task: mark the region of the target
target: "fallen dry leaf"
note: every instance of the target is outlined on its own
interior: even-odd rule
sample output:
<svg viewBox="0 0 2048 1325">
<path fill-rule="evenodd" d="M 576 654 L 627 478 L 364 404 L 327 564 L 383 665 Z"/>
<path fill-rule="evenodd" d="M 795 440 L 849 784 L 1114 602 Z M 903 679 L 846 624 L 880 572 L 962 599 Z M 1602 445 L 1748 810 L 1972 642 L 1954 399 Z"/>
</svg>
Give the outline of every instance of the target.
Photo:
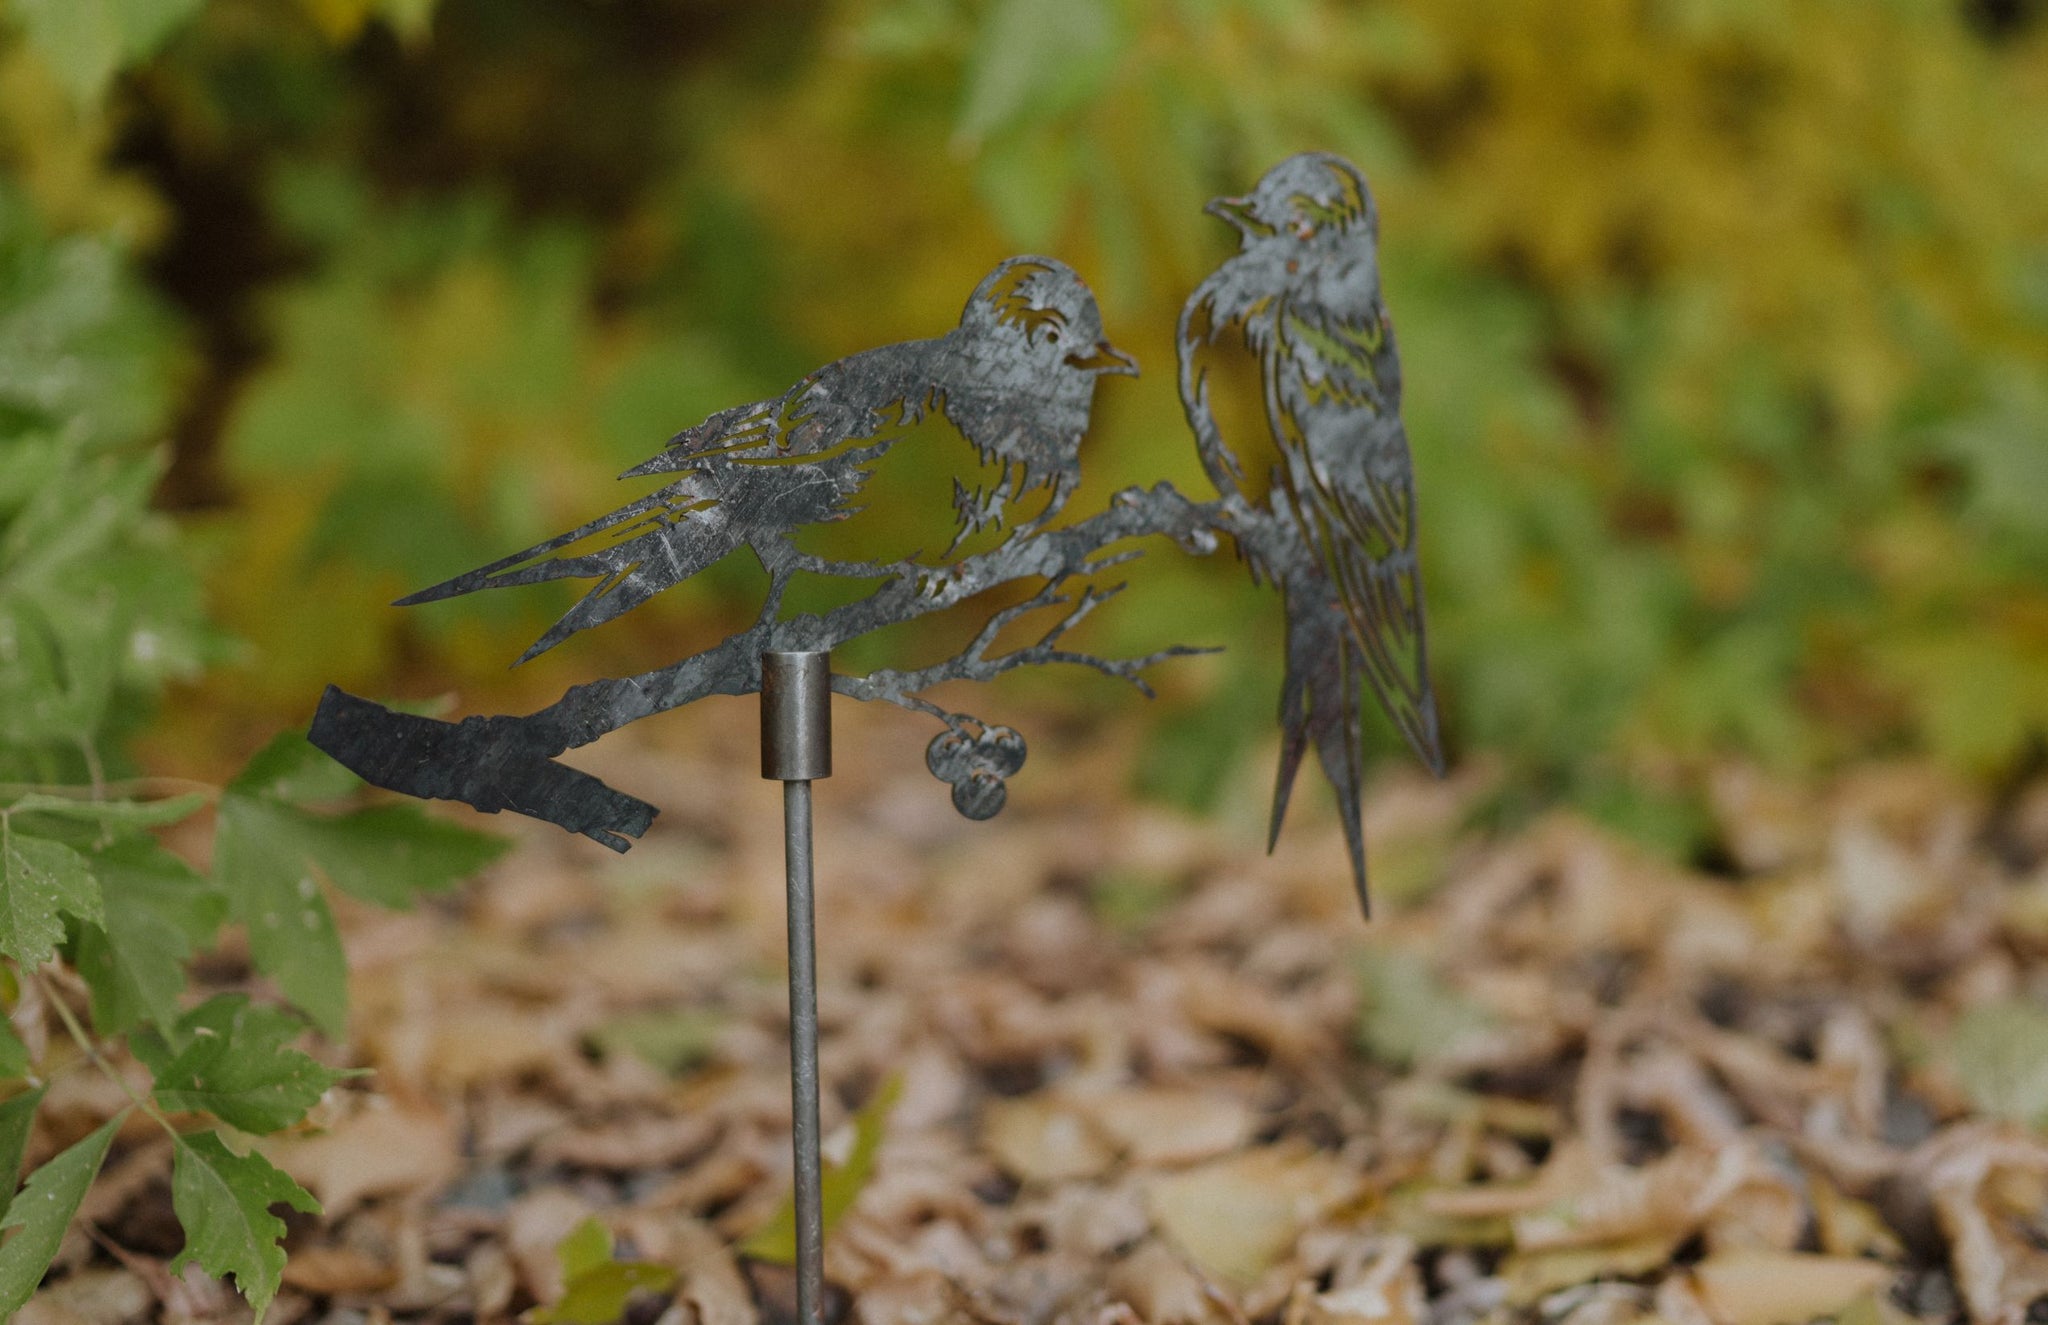
<svg viewBox="0 0 2048 1325">
<path fill-rule="evenodd" d="M 1115 1151 L 1093 1126 L 1087 1111 L 1067 1101 L 1042 1093 L 1020 1099 L 990 1101 L 983 1110 L 983 1141 L 989 1152 L 1006 1171 L 1023 1182 L 1054 1183 L 1094 1177 L 1106 1172 L 1115 1160 Z"/>
<path fill-rule="evenodd" d="M 1691 1271 L 1701 1304 L 1718 1325 L 1803 1325 L 1814 1318 L 1834 1314 L 1896 1277 L 1891 1267 L 1867 1260 L 1809 1254 L 1744 1250 L 1710 1256 Z"/>
<path fill-rule="evenodd" d="M 1330 1158 L 1298 1145 L 1261 1147 L 1153 1179 L 1148 1188 L 1148 1208 L 1159 1231 L 1206 1276 L 1240 1289 L 1259 1279 L 1288 1249 L 1303 1228 L 1347 1195 L 1348 1181 Z"/>
<path fill-rule="evenodd" d="M 1253 1110 L 1241 1100 L 1232 1096 L 1188 1090 L 1128 1088 L 1076 1100 L 1099 1131 L 1111 1140 L 1131 1163 L 1147 1166 L 1185 1164 L 1233 1151 L 1247 1141 L 1254 1123 Z"/>
<path fill-rule="evenodd" d="M 257 1146 L 271 1161 L 311 1191 L 321 1202 L 327 1219 L 338 1219 L 368 1197 L 439 1190 L 460 1170 L 452 1121 L 438 1110 L 371 1100 L 321 1134 L 267 1138 Z"/>
</svg>

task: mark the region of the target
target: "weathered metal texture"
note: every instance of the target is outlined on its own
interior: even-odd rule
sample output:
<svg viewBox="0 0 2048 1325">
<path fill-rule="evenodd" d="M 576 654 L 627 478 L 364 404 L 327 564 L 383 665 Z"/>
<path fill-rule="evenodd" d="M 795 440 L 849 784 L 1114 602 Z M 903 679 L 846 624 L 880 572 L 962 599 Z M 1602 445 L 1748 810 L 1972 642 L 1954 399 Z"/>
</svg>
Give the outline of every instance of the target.
<svg viewBox="0 0 2048 1325">
<path fill-rule="evenodd" d="M 1000 585 L 1037 585 L 1027 598 L 995 613 L 958 654 L 925 667 L 830 678 L 835 693 L 924 712 L 944 724 L 927 757 L 963 815 L 984 819 L 999 811 L 1026 749 L 1017 732 L 934 704 L 923 693 L 946 680 L 985 680 L 1021 666 L 1071 662 L 1145 686 L 1144 669 L 1168 657 L 1204 651 L 1177 644 L 1141 658 L 1107 659 L 1064 646 L 1065 633 L 1123 587 L 1094 580 L 1162 536 L 1201 556 L 1230 539 L 1256 579 L 1283 592 L 1288 620 L 1282 751 L 1271 820 L 1277 837 L 1295 776 L 1311 743 L 1338 797 L 1362 903 L 1366 882 L 1360 809 L 1362 688 L 1369 685 L 1412 746 L 1433 769 L 1443 766 L 1416 561 L 1414 485 L 1399 411 L 1400 369 L 1379 289 L 1374 206 L 1361 176 L 1339 157 L 1308 153 L 1277 165 L 1251 194 L 1210 205 L 1240 231 L 1241 249 L 1196 289 L 1179 320 L 1180 388 L 1200 458 L 1221 497 L 1194 502 L 1165 484 L 1119 492 L 1106 510 L 1068 524 L 1056 522 L 1079 479 L 1079 451 L 1099 376 L 1136 370 L 1104 337 L 1094 297 L 1069 267 L 1045 257 L 1010 258 L 985 277 L 945 336 L 866 351 L 817 370 L 777 397 L 713 414 L 628 475 L 675 475 L 665 487 L 583 527 L 408 597 L 404 604 L 568 576 L 596 582 L 526 656 L 614 617 L 742 547 L 758 559 L 770 579 L 756 623 L 712 648 L 650 672 L 580 685 L 535 714 L 443 721 L 395 713 L 330 687 L 313 722 L 313 742 L 376 786 L 544 819 L 622 851 L 652 823 L 655 807 L 554 760 L 632 721 L 712 695 L 760 691 L 763 653 L 831 651 L 878 628 L 945 611 Z M 914 423 L 941 415 L 1003 478 L 983 492 L 955 482 L 955 538 L 943 561 L 842 562 L 803 553 L 790 538 L 799 528 L 844 518 L 873 469 Z M 1259 379 L 1267 437 L 1226 439 L 1209 402 L 1210 355 L 1243 355 Z M 800 572 L 880 582 L 866 597 L 820 614 L 781 615 L 783 593 Z M 960 552 L 970 535 L 1005 522 L 1011 501 L 1043 488 L 1047 506 L 988 551 Z M 1272 451 L 1270 490 L 1261 499 L 1245 492 L 1246 449 L 1255 440 Z M 1052 620 L 1034 642 L 997 650 L 1005 627 L 1041 611 Z"/>
<path fill-rule="evenodd" d="M 1237 228 L 1241 249 L 1198 287 L 1183 309 L 1178 335 L 1181 395 L 1204 468 L 1223 496 L 1224 518 L 1255 578 L 1274 584 L 1284 594 L 1288 622 L 1286 666 L 1280 710 L 1283 739 L 1269 832 L 1277 840 L 1296 774 L 1310 743 L 1337 795 L 1361 905 L 1368 906 L 1360 798 L 1363 765 L 1360 690 L 1367 684 L 1418 756 L 1440 775 L 1444 759 L 1428 667 L 1423 598 L 1416 552 L 1416 503 L 1409 449 L 1400 414 L 1401 373 L 1393 329 L 1382 302 L 1377 256 L 1377 212 L 1360 172 L 1338 156 L 1312 152 L 1277 164 L 1247 196 L 1217 200 L 1206 209 Z M 1257 503 L 1243 492 L 1244 456 L 1225 439 L 1210 402 L 1210 356 L 1220 349 L 1253 357 L 1272 451 L 1268 496 Z"/>
<path fill-rule="evenodd" d="M 775 781 L 812 781 L 832 775 L 830 704 L 831 688 L 830 653 L 820 651 L 803 652 L 769 652 L 762 656 L 761 721 L 762 777 Z"/>
</svg>

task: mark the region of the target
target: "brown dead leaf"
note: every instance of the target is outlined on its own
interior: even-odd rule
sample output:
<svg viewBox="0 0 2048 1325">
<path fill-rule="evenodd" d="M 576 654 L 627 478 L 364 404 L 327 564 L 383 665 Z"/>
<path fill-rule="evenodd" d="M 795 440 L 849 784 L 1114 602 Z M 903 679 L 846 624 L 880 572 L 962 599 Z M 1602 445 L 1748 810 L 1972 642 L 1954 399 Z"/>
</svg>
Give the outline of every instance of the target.
<svg viewBox="0 0 2048 1325">
<path fill-rule="evenodd" d="M 317 1246 L 302 1250 L 288 1258 L 283 1274 L 285 1285 L 319 1296 L 368 1293 L 391 1286 L 399 1278 L 396 1267 L 356 1249 L 347 1247 Z"/>
<path fill-rule="evenodd" d="M 14 1325 L 125 1325 L 146 1319 L 157 1306 L 157 1296 L 140 1276 L 126 1269 L 84 1269 L 36 1293 L 13 1317 Z"/>
<path fill-rule="evenodd" d="M 1106 1281 L 1110 1294 L 1130 1304 L 1148 1325 L 1225 1325 L 1231 1319 L 1218 1300 L 1218 1294 L 1173 1253 L 1156 1242 L 1148 1242 L 1113 1266 Z"/>
<path fill-rule="evenodd" d="M 673 1227 L 668 1255 L 680 1275 L 679 1299 L 695 1310 L 696 1325 L 757 1325 L 758 1314 L 754 1301 L 724 1239 L 700 1220 L 684 1219 Z"/>
<path fill-rule="evenodd" d="M 1871 1255 L 1896 1259 L 1904 1253 L 1899 1240 L 1873 1205 L 1848 1196 L 1825 1176 L 1814 1175 L 1809 1180 L 1809 1196 L 1817 1234 L 1823 1251 L 1831 1255 L 1849 1257 Z"/>
<path fill-rule="evenodd" d="M 1092 1125 L 1088 1112 L 1047 1092 L 1018 1099 L 991 1100 L 983 1110 L 982 1131 L 984 1147 L 1007 1172 L 1022 1182 L 1055 1183 L 1095 1177 L 1107 1171 L 1115 1161 L 1115 1152 Z"/>
<path fill-rule="evenodd" d="M 1227 1286 L 1243 1288 L 1260 1278 L 1292 1245 L 1304 1227 L 1346 1197 L 1353 1185 L 1329 1155 L 1295 1145 L 1284 1144 L 1257 1148 L 1152 1180 L 1148 1190 L 1148 1206 L 1158 1230 L 1205 1275 Z"/>
<path fill-rule="evenodd" d="M 410 1192 L 435 1192 L 447 1184 L 459 1169 L 459 1160 L 453 1126 L 445 1114 L 423 1105 L 399 1106 L 379 1100 L 366 1103 L 319 1135 L 269 1138 L 257 1143 L 264 1155 L 319 1198 L 328 1219 L 338 1219 L 368 1197 Z"/>
<path fill-rule="evenodd" d="M 1339 1269 L 1332 1289 L 1319 1294 L 1308 1280 L 1297 1283 L 1287 1302 L 1283 1325 L 1421 1325 L 1430 1318 L 1421 1280 L 1414 1264 L 1415 1245 L 1405 1239 L 1396 1239 L 1354 1270 Z"/>
<path fill-rule="evenodd" d="M 471 1303 L 477 1319 L 486 1320 L 503 1315 L 508 1310 L 518 1286 L 516 1272 L 507 1251 L 497 1242 L 487 1241 L 479 1244 L 469 1255 L 464 1265 L 464 1273 Z"/>
<path fill-rule="evenodd" d="M 856 1320 L 862 1325 L 952 1325 L 970 1320 L 960 1306 L 956 1290 L 944 1275 L 932 1268 L 877 1279 L 865 1284 L 855 1301 Z"/>
<path fill-rule="evenodd" d="M 2010 1126 L 1980 1122 L 1957 1125 L 1934 1137 L 1915 1158 L 1914 1168 L 1921 1173 L 1939 1225 L 1947 1239 L 1956 1282 L 1973 1321 L 1981 1325 L 1999 1325 L 2020 1319 L 2013 1306 L 2048 1292 L 2048 1257 L 2023 1232 L 2028 1214 L 2038 1218 L 2038 1209 L 2020 1213 L 2005 1207 L 1999 1179 L 2007 1173 L 2048 1174 L 2048 1142 Z"/>
<path fill-rule="evenodd" d="M 1530 1306 L 1558 1290 L 1602 1279 L 1642 1275 L 1667 1264 L 1678 1242 L 1670 1237 L 1651 1236 L 1590 1246 L 1564 1247 L 1512 1253 L 1502 1264 L 1500 1274 L 1506 1281 L 1506 1300 L 1512 1305 Z"/>
<path fill-rule="evenodd" d="M 1816 1317 L 1834 1314 L 1896 1277 L 1891 1267 L 1868 1260 L 1799 1253 L 1746 1250 L 1710 1255 L 1691 1272 L 1700 1303 L 1718 1325 L 1802 1325 Z"/>
<path fill-rule="evenodd" d="M 721 1130 L 718 1120 L 698 1113 L 666 1117 L 645 1115 L 595 1127 L 566 1129 L 546 1135 L 535 1148 L 534 1157 L 541 1164 L 559 1164 L 618 1172 L 632 1172 L 671 1167 L 684 1163 L 705 1152 Z"/>
<path fill-rule="evenodd" d="M 1208 1092 L 1155 1088 L 1127 1088 L 1076 1099 L 1097 1129 L 1123 1151 L 1130 1162 L 1146 1166 L 1185 1164 L 1233 1151 L 1248 1139 L 1255 1120 L 1251 1109 L 1240 1098 Z"/>
</svg>

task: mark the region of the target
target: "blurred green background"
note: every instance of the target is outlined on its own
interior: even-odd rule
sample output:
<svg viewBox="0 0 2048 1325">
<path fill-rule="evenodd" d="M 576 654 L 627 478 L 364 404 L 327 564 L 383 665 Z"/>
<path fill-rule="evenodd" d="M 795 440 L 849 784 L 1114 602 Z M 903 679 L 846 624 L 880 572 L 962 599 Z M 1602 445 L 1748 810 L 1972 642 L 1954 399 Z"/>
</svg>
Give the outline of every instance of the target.
<svg viewBox="0 0 2048 1325">
<path fill-rule="evenodd" d="M 567 596 L 505 593 L 400 613 L 389 599 L 608 509 L 611 476 L 714 408 L 771 393 L 826 358 L 947 327 L 979 274 L 1008 252 L 1051 251 L 1080 268 L 1147 374 L 1100 391 L 1080 512 L 1129 482 L 1201 484 L 1173 385 L 1172 325 L 1181 300 L 1229 246 L 1199 207 L 1294 150 L 1336 149 L 1365 169 L 1381 202 L 1386 296 L 1402 337 L 1438 675 L 1455 749 L 1506 755 L 1521 802 L 1565 800 L 1682 847 L 1701 773 L 1729 756 L 1807 774 L 1859 756 L 1924 752 L 1987 780 L 2039 762 L 2048 725 L 2048 5 L 2018 0 L 876 0 L 6 0 L 0 78 L 0 579 L 35 585 L 0 624 L 10 666 L 56 668 L 72 700 L 0 730 L 45 779 L 120 756 L 71 733 L 113 727 L 150 767 L 205 775 L 305 716 L 326 681 L 379 697 L 460 688 L 464 712 L 539 705 L 577 679 L 658 665 L 744 612 L 743 577 L 713 575 L 516 672 L 504 670 Z M 1097 625 L 1097 646 L 1148 649 L 1180 634 L 1238 646 L 1224 658 L 1161 669 L 1152 789 L 1200 805 L 1272 724 L 1279 612 L 1227 556 L 1196 563 L 1166 552 Z M 1018 702 L 1125 705 L 1121 689 L 1060 684 Z M 63 536 L 86 549 L 57 571 L 30 564 Z"/>
</svg>

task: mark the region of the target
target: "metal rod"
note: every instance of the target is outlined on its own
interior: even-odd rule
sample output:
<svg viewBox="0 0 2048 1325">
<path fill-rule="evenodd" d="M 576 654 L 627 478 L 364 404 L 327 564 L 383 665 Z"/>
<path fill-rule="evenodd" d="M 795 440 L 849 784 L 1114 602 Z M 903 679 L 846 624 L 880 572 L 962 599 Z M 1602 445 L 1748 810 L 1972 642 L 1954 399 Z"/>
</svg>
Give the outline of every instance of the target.
<svg viewBox="0 0 2048 1325">
<path fill-rule="evenodd" d="M 793 1120 L 794 1192 L 799 1320 L 805 1325 L 823 1325 L 823 1230 L 820 1143 L 820 1101 L 813 906 L 811 781 L 784 782 Z"/>
<path fill-rule="evenodd" d="M 784 782 L 794 1179 L 798 1306 L 800 1325 L 823 1325 L 823 1226 L 820 1143 L 820 1099 L 815 957 L 811 783 L 831 773 L 829 653 L 823 651 L 762 653 L 762 776 Z"/>
</svg>

